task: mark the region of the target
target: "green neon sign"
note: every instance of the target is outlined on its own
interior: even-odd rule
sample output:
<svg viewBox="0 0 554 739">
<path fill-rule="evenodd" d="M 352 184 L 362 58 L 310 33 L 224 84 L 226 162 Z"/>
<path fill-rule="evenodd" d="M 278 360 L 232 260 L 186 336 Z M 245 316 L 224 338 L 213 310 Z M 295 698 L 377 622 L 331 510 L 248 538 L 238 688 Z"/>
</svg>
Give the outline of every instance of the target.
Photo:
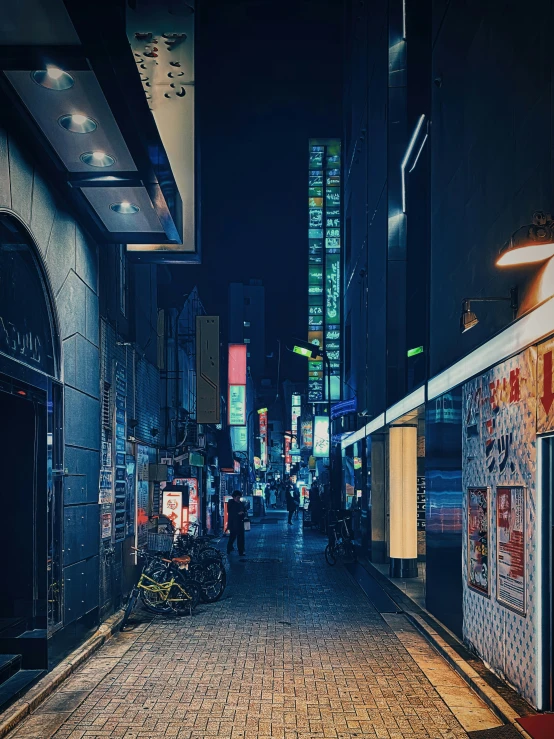
<svg viewBox="0 0 554 739">
<path fill-rule="evenodd" d="M 420 346 L 415 348 L 410 349 L 406 352 L 408 357 L 412 357 L 423 353 L 424 351 L 424 346 Z"/>
</svg>

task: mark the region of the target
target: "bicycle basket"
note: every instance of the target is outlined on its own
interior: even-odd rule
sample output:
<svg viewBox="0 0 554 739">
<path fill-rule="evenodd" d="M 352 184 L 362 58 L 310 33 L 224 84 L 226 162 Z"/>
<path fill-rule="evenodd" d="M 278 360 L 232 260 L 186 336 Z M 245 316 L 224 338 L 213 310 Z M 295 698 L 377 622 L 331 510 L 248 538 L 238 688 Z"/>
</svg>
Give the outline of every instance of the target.
<svg viewBox="0 0 554 739">
<path fill-rule="evenodd" d="M 148 533 L 147 546 L 148 551 L 161 552 L 163 553 L 171 551 L 174 538 L 172 534 L 154 533 Z"/>
</svg>

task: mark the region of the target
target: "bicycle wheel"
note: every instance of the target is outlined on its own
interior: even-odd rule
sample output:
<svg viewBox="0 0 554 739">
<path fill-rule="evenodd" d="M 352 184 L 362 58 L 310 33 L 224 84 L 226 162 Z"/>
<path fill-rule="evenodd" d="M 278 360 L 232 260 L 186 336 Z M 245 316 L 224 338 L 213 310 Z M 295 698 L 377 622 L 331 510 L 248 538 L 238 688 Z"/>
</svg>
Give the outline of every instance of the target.
<svg viewBox="0 0 554 739">
<path fill-rule="evenodd" d="M 325 558 L 328 565 L 333 566 L 335 565 L 337 560 L 334 548 L 333 548 L 329 545 L 327 545 L 325 549 Z"/>
<path fill-rule="evenodd" d="M 203 548 L 198 552 L 196 557 L 197 561 L 203 561 L 215 559 L 222 560 L 222 552 L 218 549 L 212 546 L 208 546 Z"/>
<path fill-rule="evenodd" d="M 201 588 L 200 584 L 193 580 L 188 578 L 177 578 L 169 594 L 171 606 L 174 612 L 179 616 L 186 615 L 191 615 L 201 599 Z"/>
<path fill-rule="evenodd" d="M 134 586 L 129 596 L 127 604 L 125 610 L 123 619 L 120 625 L 120 631 L 123 631 L 132 612 L 136 604 L 139 592 L 137 587 Z"/>
<path fill-rule="evenodd" d="M 226 574 L 225 569 L 220 560 L 213 559 L 192 564 L 189 568 L 189 573 L 194 580 L 198 582 L 201 588 L 201 601 L 209 603 L 215 602 L 220 598 L 224 591 L 226 586 Z"/>
</svg>

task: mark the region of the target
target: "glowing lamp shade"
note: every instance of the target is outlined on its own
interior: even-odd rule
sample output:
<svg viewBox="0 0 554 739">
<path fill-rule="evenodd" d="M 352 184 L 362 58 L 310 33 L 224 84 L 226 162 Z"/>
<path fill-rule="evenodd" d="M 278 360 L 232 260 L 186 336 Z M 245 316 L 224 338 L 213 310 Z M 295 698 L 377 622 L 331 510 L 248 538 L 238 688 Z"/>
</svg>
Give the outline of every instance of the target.
<svg viewBox="0 0 554 739">
<path fill-rule="evenodd" d="M 72 88 L 74 84 L 74 80 L 71 75 L 55 66 L 47 66 L 46 70 L 37 70 L 31 73 L 31 76 L 36 83 L 49 90 L 60 91 L 66 90 Z"/>
<path fill-rule="evenodd" d="M 82 162 L 90 166 L 101 168 L 110 167 L 115 163 L 115 158 L 101 151 L 94 151 L 92 152 L 86 152 L 81 154 L 80 158 Z"/>
<path fill-rule="evenodd" d="M 417 428 L 406 426 L 391 426 L 389 432 L 389 488 L 390 510 L 390 557 L 401 560 L 412 559 L 417 559 Z"/>
<path fill-rule="evenodd" d="M 121 202 L 110 205 L 111 210 L 119 214 L 127 215 L 131 215 L 135 214 L 140 211 L 140 207 L 127 201 L 123 201 Z"/>
<path fill-rule="evenodd" d="M 554 256 L 554 229 L 550 216 L 546 216 L 541 213 L 534 215 L 534 223 L 520 228 L 514 233 L 508 242 L 504 245 L 496 262 L 496 266 L 503 267 L 519 266 L 542 262 Z"/>
<path fill-rule="evenodd" d="M 309 349 L 305 347 L 298 346 L 294 346 L 293 348 L 293 352 L 300 355 L 309 358 L 313 357 L 312 356 L 312 351 Z"/>
<path fill-rule="evenodd" d="M 90 133 L 96 130 L 98 124 L 91 118 L 82 114 L 69 114 L 60 117 L 58 121 L 61 127 L 70 132 L 82 134 Z"/>
</svg>

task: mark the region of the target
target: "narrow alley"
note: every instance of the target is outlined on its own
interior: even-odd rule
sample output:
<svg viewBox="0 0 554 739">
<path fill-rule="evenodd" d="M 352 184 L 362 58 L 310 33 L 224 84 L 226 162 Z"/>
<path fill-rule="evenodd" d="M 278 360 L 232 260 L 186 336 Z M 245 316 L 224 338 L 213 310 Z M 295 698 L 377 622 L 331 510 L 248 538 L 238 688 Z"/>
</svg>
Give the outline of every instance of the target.
<svg viewBox="0 0 554 739">
<path fill-rule="evenodd" d="M 379 614 L 342 566 L 327 567 L 323 553 L 325 537 L 313 531 L 303 531 L 301 519 L 288 528 L 284 513 L 272 512 L 262 523 L 254 523 L 247 535 L 247 556 L 241 559 L 236 552 L 231 555 L 228 587 L 219 603 L 199 606 L 192 619 L 170 620 L 154 619 L 137 609 L 125 633 L 114 636 L 11 735 L 9 739 L 91 739 L 103 737 L 199 739 L 210 736 L 234 739 L 301 739 L 309 737 L 343 739 L 366 736 L 399 739 L 411 737 L 449 738 L 490 736 L 486 730 L 501 724 L 400 614 Z"/>
</svg>

